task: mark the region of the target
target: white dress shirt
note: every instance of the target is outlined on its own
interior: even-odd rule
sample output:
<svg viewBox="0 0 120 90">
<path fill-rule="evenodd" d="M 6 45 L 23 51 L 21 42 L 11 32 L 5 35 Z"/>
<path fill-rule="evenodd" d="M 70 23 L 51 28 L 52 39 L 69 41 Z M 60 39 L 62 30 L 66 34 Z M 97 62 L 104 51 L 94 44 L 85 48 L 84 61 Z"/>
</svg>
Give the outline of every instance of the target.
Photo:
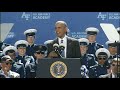
<svg viewBox="0 0 120 90">
<path fill-rule="evenodd" d="M 117 78 L 117 75 L 112 72 L 112 71 L 111 69 L 112 74 L 112 78 Z"/>
<path fill-rule="evenodd" d="M 10 74 L 10 70 L 8 73 L 7 71 L 8 77 L 5 73 L 4 75 L 4 70 L 3 72 L 2 68 L 0 74 L 1 72 L 4 76 L 5 74 L 5 78 L 10 78 L 10 75 L 9 77 Z"/>
</svg>

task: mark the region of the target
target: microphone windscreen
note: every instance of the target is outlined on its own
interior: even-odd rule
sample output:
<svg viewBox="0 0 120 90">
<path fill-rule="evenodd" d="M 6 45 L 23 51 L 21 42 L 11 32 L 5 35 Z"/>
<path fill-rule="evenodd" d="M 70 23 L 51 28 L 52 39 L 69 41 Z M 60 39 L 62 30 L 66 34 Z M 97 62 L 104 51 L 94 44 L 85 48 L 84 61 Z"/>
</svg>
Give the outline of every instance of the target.
<svg viewBox="0 0 120 90">
<path fill-rule="evenodd" d="M 60 46 L 56 43 L 52 46 L 54 47 L 58 47 Z"/>
</svg>

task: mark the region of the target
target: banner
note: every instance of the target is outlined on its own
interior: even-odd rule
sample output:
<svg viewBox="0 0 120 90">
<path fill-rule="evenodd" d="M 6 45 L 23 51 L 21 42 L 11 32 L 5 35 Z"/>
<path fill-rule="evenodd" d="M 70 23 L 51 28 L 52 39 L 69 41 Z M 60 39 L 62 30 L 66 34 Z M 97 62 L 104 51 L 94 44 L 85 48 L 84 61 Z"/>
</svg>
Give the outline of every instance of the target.
<svg viewBox="0 0 120 90">
<path fill-rule="evenodd" d="M 104 32 L 103 31 L 100 25 L 100 23 L 105 23 L 114 24 L 112 25 L 116 28 L 120 26 L 120 13 L 118 12 L 2 12 L 0 13 L 1 15 L 0 24 L 7 23 L 5 24 L 13 23 L 13 25 L 10 31 L 6 37 L 5 38 L 4 42 L 10 44 L 14 45 L 14 43 L 18 40 L 22 39 L 26 39 L 25 35 L 23 34 L 25 30 L 30 29 L 28 28 L 33 28 L 37 29 L 36 39 L 35 43 L 38 44 L 45 44 L 43 43 L 47 40 L 51 40 L 55 38 L 56 37 L 55 30 L 55 22 L 59 20 L 63 20 L 67 23 L 69 30 L 68 35 L 71 37 L 79 39 L 80 38 L 86 37 L 86 34 L 85 29 L 89 27 L 94 27 L 98 28 L 100 32 L 99 33 L 97 36 L 97 40 L 96 41 L 101 44 L 102 44 L 106 47 L 105 43 L 108 39 Z"/>
</svg>

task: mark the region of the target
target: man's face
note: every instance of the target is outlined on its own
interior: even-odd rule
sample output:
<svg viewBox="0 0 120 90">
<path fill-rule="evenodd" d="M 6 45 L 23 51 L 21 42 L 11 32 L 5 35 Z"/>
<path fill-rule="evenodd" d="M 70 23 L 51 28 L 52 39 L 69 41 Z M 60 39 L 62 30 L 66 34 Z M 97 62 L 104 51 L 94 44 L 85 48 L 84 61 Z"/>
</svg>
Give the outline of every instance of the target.
<svg viewBox="0 0 120 90">
<path fill-rule="evenodd" d="M 1 65 L 2 69 L 6 71 L 9 71 L 10 70 L 12 66 L 12 62 L 10 61 L 5 61 L 7 62 L 2 62 Z"/>
<path fill-rule="evenodd" d="M 26 52 L 26 47 L 18 47 L 18 51 L 19 55 L 20 55 L 24 56 Z"/>
<path fill-rule="evenodd" d="M 41 59 L 45 57 L 45 55 L 39 52 L 37 52 L 34 54 L 37 60 Z"/>
<path fill-rule="evenodd" d="M 111 65 L 112 72 L 116 74 L 117 72 L 117 61 L 113 61 Z M 118 71 L 120 74 L 120 62 L 118 62 Z"/>
<path fill-rule="evenodd" d="M 67 31 L 67 27 L 63 24 L 57 23 L 59 24 L 56 24 L 55 28 L 57 37 L 63 38 Z"/>
<path fill-rule="evenodd" d="M 8 54 L 11 58 L 11 59 L 15 60 L 16 56 L 15 52 L 10 53 L 12 52 L 8 52 L 7 56 Z"/>
<path fill-rule="evenodd" d="M 107 56 L 105 55 L 101 55 L 99 56 L 98 57 L 98 62 L 100 65 L 104 65 L 105 61 L 107 60 Z"/>
<path fill-rule="evenodd" d="M 82 55 L 86 54 L 86 53 L 88 49 L 88 47 L 83 45 L 80 45 L 80 51 Z"/>
<path fill-rule="evenodd" d="M 28 43 L 34 43 L 35 37 L 36 36 L 27 36 L 27 39 Z"/>
<path fill-rule="evenodd" d="M 108 49 L 111 55 L 115 55 L 117 52 L 117 47 L 113 47 L 109 46 Z"/>
<path fill-rule="evenodd" d="M 96 40 L 96 35 L 88 35 L 88 37 L 87 37 L 90 43 L 94 43 Z"/>
</svg>

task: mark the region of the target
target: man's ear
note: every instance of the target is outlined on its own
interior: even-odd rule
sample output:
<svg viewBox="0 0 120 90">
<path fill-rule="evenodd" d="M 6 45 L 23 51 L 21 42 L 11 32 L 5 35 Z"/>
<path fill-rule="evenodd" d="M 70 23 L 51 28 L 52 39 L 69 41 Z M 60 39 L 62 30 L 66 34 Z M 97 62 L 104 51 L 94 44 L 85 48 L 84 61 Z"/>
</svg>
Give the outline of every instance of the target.
<svg viewBox="0 0 120 90">
<path fill-rule="evenodd" d="M 65 28 L 65 32 L 67 33 L 68 32 L 68 28 L 66 26 Z"/>
</svg>

